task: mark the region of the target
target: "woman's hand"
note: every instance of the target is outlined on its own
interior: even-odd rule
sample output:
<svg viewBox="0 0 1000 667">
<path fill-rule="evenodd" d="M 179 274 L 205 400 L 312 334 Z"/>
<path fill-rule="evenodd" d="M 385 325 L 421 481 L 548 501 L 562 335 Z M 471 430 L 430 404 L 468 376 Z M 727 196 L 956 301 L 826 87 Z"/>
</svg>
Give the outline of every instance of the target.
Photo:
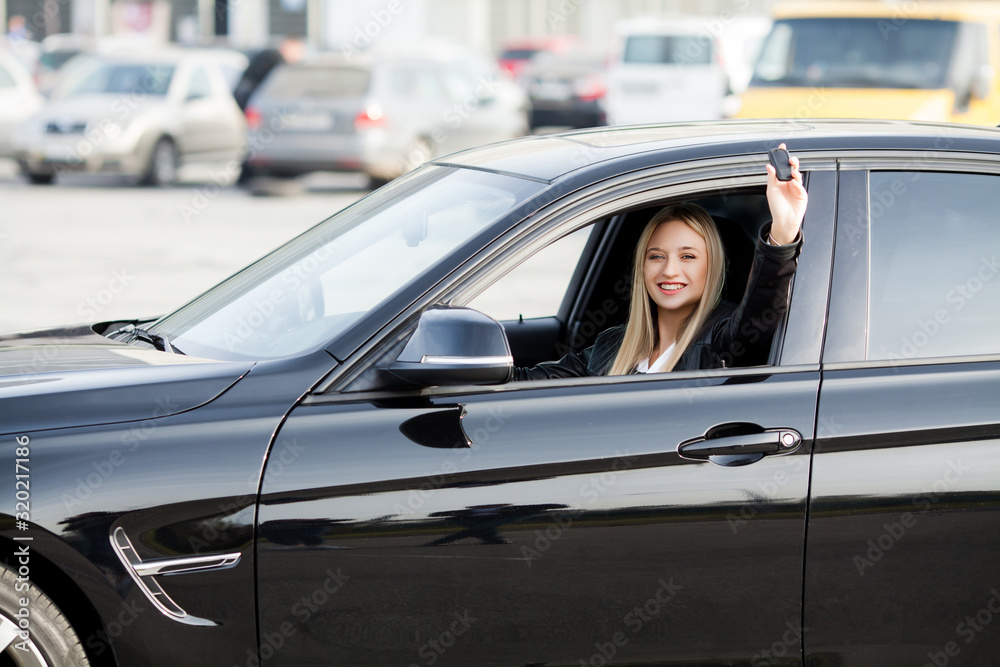
<svg viewBox="0 0 1000 667">
<path fill-rule="evenodd" d="M 765 165 L 768 173 L 767 198 L 772 218 L 770 234 L 774 242 L 780 245 L 793 243 L 799 232 L 807 205 L 808 195 L 802 183 L 802 176 L 798 168 L 799 162 L 797 156 L 791 155 L 792 179 L 788 181 L 778 181 L 774 167 L 769 164 Z M 785 148 L 783 143 L 778 147 Z"/>
</svg>

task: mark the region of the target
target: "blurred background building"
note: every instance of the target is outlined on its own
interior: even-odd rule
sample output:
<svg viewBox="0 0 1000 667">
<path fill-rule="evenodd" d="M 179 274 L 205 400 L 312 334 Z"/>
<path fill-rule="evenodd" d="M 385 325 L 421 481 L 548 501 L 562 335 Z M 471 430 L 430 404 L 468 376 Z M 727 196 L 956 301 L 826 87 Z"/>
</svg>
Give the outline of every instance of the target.
<svg viewBox="0 0 1000 667">
<path fill-rule="evenodd" d="M 716 23 L 708 28 L 723 29 L 729 17 L 767 15 L 774 0 L 0 0 L 0 13 L 9 28 L 21 30 L 36 41 L 55 33 L 78 33 L 99 38 L 108 35 L 134 35 L 185 43 L 225 42 L 239 48 L 257 48 L 289 37 L 300 38 L 314 50 L 334 49 L 346 45 L 361 47 L 372 43 L 407 38 L 450 38 L 490 51 L 497 51 L 506 40 L 516 37 L 574 34 L 599 50 L 611 39 L 612 26 L 620 19 L 644 15 L 678 13 L 698 15 Z M 12 19 L 21 26 L 11 26 Z"/>
</svg>

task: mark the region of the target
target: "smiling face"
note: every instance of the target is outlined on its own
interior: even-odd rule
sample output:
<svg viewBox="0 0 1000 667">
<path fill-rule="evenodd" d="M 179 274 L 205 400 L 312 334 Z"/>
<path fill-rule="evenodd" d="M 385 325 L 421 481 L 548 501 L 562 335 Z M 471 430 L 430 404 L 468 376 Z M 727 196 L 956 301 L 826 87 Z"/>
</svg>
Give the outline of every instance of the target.
<svg viewBox="0 0 1000 667">
<path fill-rule="evenodd" d="M 658 316 L 686 317 L 694 311 L 703 295 L 708 277 L 709 261 L 705 239 L 685 222 L 674 219 L 659 224 L 653 232 L 647 244 L 644 261 L 644 282 L 647 292 L 657 306 Z"/>
</svg>

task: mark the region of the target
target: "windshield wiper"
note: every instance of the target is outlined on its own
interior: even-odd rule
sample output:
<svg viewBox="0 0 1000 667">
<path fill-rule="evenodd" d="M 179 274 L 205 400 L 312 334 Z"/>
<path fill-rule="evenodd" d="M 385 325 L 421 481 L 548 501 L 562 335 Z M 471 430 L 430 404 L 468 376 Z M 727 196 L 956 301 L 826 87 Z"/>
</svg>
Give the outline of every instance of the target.
<svg viewBox="0 0 1000 667">
<path fill-rule="evenodd" d="M 148 331 L 133 324 L 130 324 L 108 335 L 108 337 L 114 340 L 131 344 L 137 340 L 145 342 L 151 345 L 156 349 L 176 354 L 185 354 L 181 351 L 172 345 L 166 336 Z"/>
</svg>

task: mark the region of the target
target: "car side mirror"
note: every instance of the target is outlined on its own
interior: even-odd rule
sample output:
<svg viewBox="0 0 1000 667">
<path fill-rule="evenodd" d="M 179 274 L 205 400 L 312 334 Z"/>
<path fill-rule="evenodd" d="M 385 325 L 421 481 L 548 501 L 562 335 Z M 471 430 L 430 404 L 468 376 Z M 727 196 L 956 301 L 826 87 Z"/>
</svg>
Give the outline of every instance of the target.
<svg viewBox="0 0 1000 667">
<path fill-rule="evenodd" d="M 504 383 L 512 376 L 513 360 L 503 327 L 498 322 L 478 311 L 466 308 L 432 308 L 422 314 L 414 332 L 397 358 L 387 369 L 388 373 L 412 384 L 423 386 L 483 385 Z"/>
</svg>

